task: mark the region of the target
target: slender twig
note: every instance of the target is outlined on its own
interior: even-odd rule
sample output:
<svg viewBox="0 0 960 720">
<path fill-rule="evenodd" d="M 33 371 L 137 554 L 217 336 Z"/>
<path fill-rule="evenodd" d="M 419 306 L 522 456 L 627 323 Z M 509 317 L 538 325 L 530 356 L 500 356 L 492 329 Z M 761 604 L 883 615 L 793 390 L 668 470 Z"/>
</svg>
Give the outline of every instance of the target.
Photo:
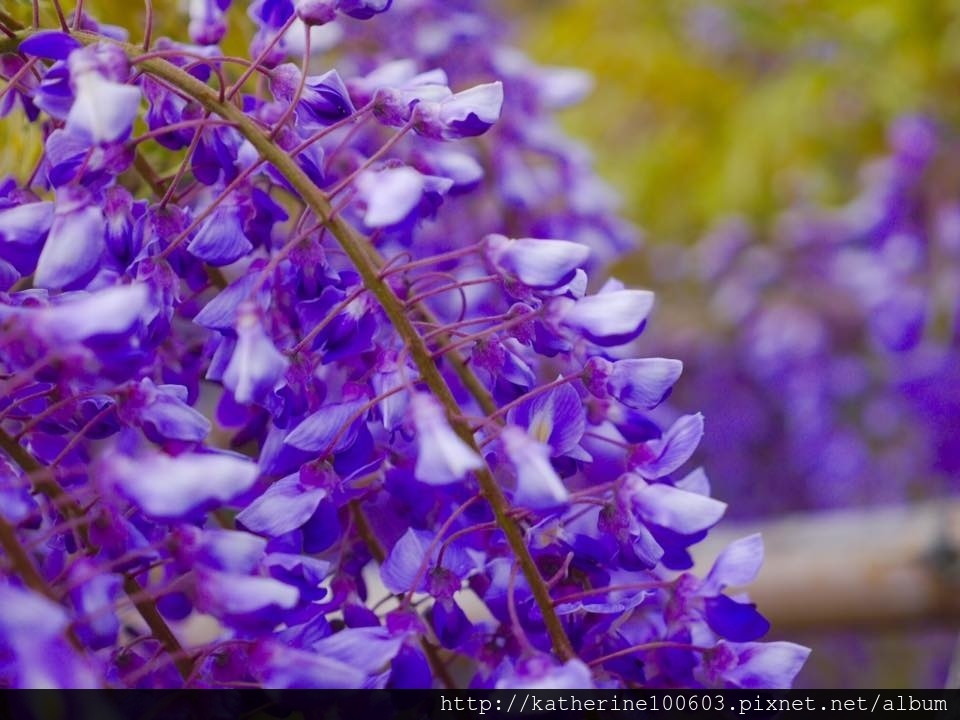
<svg viewBox="0 0 960 720">
<path fill-rule="evenodd" d="M 153 5 L 152 0 L 144 0 L 145 4 L 145 24 L 143 46 L 144 52 L 148 52 L 150 48 L 154 19 Z"/>
<path fill-rule="evenodd" d="M 74 11 L 73 28 L 74 30 L 78 30 L 81 28 L 81 24 L 83 13 L 84 0 L 77 0 L 76 6 Z"/>
<path fill-rule="evenodd" d="M 708 652 L 713 648 L 693 645 L 687 643 L 672 641 L 653 641 L 628 647 L 591 660 L 587 664 L 590 666 L 596 666 L 617 658 L 632 655 L 641 652 L 645 652 L 664 649 L 680 649 L 703 653 Z"/>
</svg>

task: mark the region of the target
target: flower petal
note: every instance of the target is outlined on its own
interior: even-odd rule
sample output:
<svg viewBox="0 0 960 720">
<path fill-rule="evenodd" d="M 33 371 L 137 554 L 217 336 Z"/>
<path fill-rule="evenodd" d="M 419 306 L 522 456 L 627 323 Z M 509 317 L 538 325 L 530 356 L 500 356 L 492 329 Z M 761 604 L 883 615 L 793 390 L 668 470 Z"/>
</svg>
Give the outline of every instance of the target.
<svg viewBox="0 0 960 720">
<path fill-rule="evenodd" d="M 419 205 L 425 189 L 425 177 L 420 173 L 411 167 L 398 167 L 376 172 L 368 171 L 361 174 L 355 181 L 359 197 L 367 204 L 363 222 L 369 228 L 387 227 L 401 222 Z"/>
<path fill-rule="evenodd" d="M 206 508 L 227 502 L 252 487 L 258 476 L 257 466 L 248 459 L 226 454 L 205 454 L 188 453 L 175 457 L 158 454 L 139 459 L 117 454 L 107 458 L 107 478 L 148 515 L 158 519 L 179 519 Z"/>
<path fill-rule="evenodd" d="M 19 50 L 25 54 L 46 59 L 59 60 L 66 60 L 72 51 L 81 47 L 80 41 L 68 34 L 60 31 L 41 31 L 23 40 L 19 45 Z"/>
<path fill-rule="evenodd" d="M 647 443 L 654 453 L 652 458 L 645 457 L 633 468 L 649 479 L 655 479 L 669 475 L 689 460 L 698 446 L 703 435 L 704 427 L 703 415 L 697 414 L 683 416 L 676 420 L 660 439 Z"/>
<path fill-rule="evenodd" d="M 535 289 L 551 290 L 567 284 L 574 278 L 576 271 L 589 259 L 590 249 L 586 245 L 562 240 L 525 238 L 511 239 L 501 235 L 495 234 L 487 236 L 484 240 L 488 256 L 495 267 L 508 276 L 515 277 L 526 286 Z"/>
<path fill-rule="evenodd" d="M 274 387 L 283 375 L 289 364 L 287 358 L 277 350 L 272 341 L 263 328 L 259 315 L 252 307 L 242 307 L 236 324 L 237 341 L 229 363 L 223 373 L 223 383 L 234 395 L 235 400 L 241 404 L 260 402 Z"/>
<path fill-rule="evenodd" d="M 417 460 L 414 472 L 416 479 L 427 484 L 438 485 L 453 483 L 463 479 L 469 471 L 483 468 L 483 462 L 479 455 L 462 440 L 450 427 L 438 402 L 425 393 L 414 393 L 410 400 L 409 409 L 416 433 L 417 450 Z"/>
<path fill-rule="evenodd" d="M 683 535 L 690 535 L 712 527 L 720 520 L 726 509 L 726 503 L 694 493 L 687 492 L 663 483 L 647 483 L 641 480 L 632 485 L 630 494 L 632 507 L 644 521 L 663 527 Z"/>
<path fill-rule="evenodd" d="M 52 344 L 68 344 L 103 335 L 119 335 L 128 332 L 135 323 L 146 315 L 149 308 L 149 290 L 144 284 L 107 287 L 94 293 L 71 294 L 62 296 L 64 301 L 51 306 L 30 312 L 34 330 Z"/>
<path fill-rule="evenodd" d="M 643 290 L 615 290 L 584 297 L 575 302 L 563 315 L 562 322 L 568 327 L 579 332 L 593 343 L 606 347 L 621 345 L 631 341 L 641 334 L 654 303 L 654 293 Z"/>
<path fill-rule="evenodd" d="M 515 426 L 507 426 L 500 432 L 506 455 L 513 465 L 517 476 L 517 486 L 514 496 L 514 502 L 519 505 L 536 509 L 550 509 L 566 503 L 569 498 L 569 492 L 556 472 L 550 462 L 550 447 L 535 440 L 520 428 Z"/>
<path fill-rule="evenodd" d="M 653 409 L 665 399 L 681 374 L 683 366 L 682 361 L 662 358 L 623 359 L 614 362 L 606 385 L 608 392 L 618 400 L 629 407 L 636 409 Z"/>
<path fill-rule="evenodd" d="M 704 582 L 704 593 L 718 592 L 726 587 L 740 587 L 750 584 L 755 579 L 761 568 L 764 556 L 764 547 L 762 537 L 758 532 L 730 543 L 718 556 Z"/>
<path fill-rule="evenodd" d="M 203 223 L 187 247 L 188 252 L 214 266 L 229 265 L 249 253 L 253 247 L 246 235 L 236 207 L 228 206 L 219 206 Z"/>
<path fill-rule="evenodd" d="M 284 444 L 309 452 L 337 452 L 352 444 L 357 435 L 352 429 L 342 433 L 345 425 L 367 404 L 365 399 L 359 399 L 326 405 L 323 409 L 307 417 L 283 440 Z M 335 448 L 331 446 L 339 433 L 341 437 Z M 354 424 L 361 418 L 356 418 Z"/>
<path fill-rule="evenodd" d="M 420 568 L 424 561 L 427 549 L 436 536 L 428 531 L 409 528 L 396 542 L 380 569 L 380 575 L 385 587 L 392 592 L 399 593 L 414 591 L 422 591 L 426 589 L 429 572 L 423 573 L 418 584 L 414 586 Z M 469 559 L 458 545 L 448 545 L 443 556 L 443 567 L 458 577 L 463 577 L 470 569 Z M 439 542 L 433 549 L 427 569 L 429 571 L 439 557 L 440 547 Z"/>
<path fill-rule="evenodd" d="M 68 200 L 61 204 L 58 196 L 58 205 L 49 234 L 38 259 L 34 280 L 35 286 L 52 289 L 61 289 L 91 272 L 96 266 L 105 249 L 105 219 L 100 208 L 93 204 L 85 205 L 78 201 Z"/>
<path fill-rule="evenodd" d="M 131 132 L 134 120 L 139 110 L 141 95 L 139 87 L 117 83 L 108 80 L 95 71 L 88 71 L 74 78 L 76 89 L 76 98 L 67 117 L 66 127 L 85 135 L 95 144 L 114 142 L 124 138 Z"/>
<path fill-rule="evenodd" d="M 313 516 L 327 492 L 320 488 L 306 488 L 300 481 L 298 475 L 291 475 L 276 482 L 267 489 L 265 493 L 252 502 L 236 516 L 236 521 L 251 531 L 272 537 L 277 537 L 292 531 L 302 526 Z"/>
<path fill-rule="evenodd" d="M 504 96 L 502 82 L 498 81 L 491 83 L 478 85 L 455 94 L 440 102 L 439 118 L 442 128 L 442 136 L 446 139 L 454 139 L 477 136 L 486 132 L 500 117 Z"/>
</svg>

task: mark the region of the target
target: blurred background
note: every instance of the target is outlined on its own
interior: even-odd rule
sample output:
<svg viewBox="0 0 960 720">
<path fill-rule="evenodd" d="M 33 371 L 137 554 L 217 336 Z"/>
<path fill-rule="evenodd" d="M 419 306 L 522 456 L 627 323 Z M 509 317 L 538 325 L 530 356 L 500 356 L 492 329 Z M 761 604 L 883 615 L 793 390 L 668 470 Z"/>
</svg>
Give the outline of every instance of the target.
<svg viewBox="0 0 960 720">
<path fill-rule="evenodd" d="M 960 514 L 953 498 L 960 483 L 960 232 L 960 0 L 642 0 L 501 0 L 505 28 L 537 63 L 583 67 L 594 75 L 595 89 L 586 101 L 562 115 L 563 126 L 595 155 L 601 174 L 623 198 L 622 213 L 643 230 L 643 246 L 614 267 L 619 278 L 657 291 L 658 305 L 641 353 L 681 358 L 686 370 L 662 417 L 703 410 L 708 430 L 698 458 L 711 476 L 715 495 L 730 504 L 729 516 L 702 548 L 699 559 L 708 564 L 726 541 L 761 529 L 769 549 L 766 567 L 750 594 L 773 623 L 772 639 L 789 638 L 815 649 L 797 684 L 801 687 L 939 687 L 960 682 L 955 650 L 960 623 Z M 40 138 L 13 114 L 0 125 L 0 175 L 32 166 Z M 97 18 L 143 33 L 141 3 L 87 0 L 86 6 Z M 183 34 L 183 2 L 154 0 L 162 33 Z"/>
<path fill-rule="evenodd" d="M 960 298 L 958 107 L 960 2 L 944 1 L 656 0 L 608 3 L 568 0 L 512 5 L 526 17 L 519 39 L 538 61 L 586 68 L 597 80 L 593 96 L 564 116 L 565 127 L 591 147 L 602 174 L 624 197 L 623 212 L 645 230 L 644 248 L 616 268 L 622 278 L 657 290 L 659 306 L 643 342 L 645 353 L 681 358 L 686 368 L 665 413 L 700 408 L 708 427 L 700 455 L 717 495 L 730 503 L 729 518 L 700 551 L 707 563 L 727 540 L 758 528 L 765 533 L 768 561 L 751 596 L 771 618 L 776 636 L 806 642 L 815 649 L 797 684 L 810 687 L 956 687 L 957 558 L 960 518 L 953 503 L 960 469 L 960 358 L 957 354 Z"/>
</svg>

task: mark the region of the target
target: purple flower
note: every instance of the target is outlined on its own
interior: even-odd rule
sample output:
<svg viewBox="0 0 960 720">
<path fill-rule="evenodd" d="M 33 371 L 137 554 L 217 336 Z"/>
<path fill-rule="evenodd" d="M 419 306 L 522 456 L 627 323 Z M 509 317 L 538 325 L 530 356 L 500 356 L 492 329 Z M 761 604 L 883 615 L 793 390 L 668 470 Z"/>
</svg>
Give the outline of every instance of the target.
<svg viewBox="0 0 960 720">
<path fill-rule="evenodd" d="M 298 449 L 312 453 L 335 452 L 346 449 L 357 439 L 357 425 L 362 421 L 362 412 L 367 403 L 362 397 L 337 403 L 330 403 L 323 409 L 308 416 L 294 428 L 284 440 L 285 444 Z"/>
<path fill-rule="evenodd" d="M 536 509 L 554 508 L 567 502 L 569 494 L 562 481 L 550 463 L 550 447 L 529 437 L 521 428 L 509 426 L 502 430 L 501 437 L 505 453 L 515 470 L 517 486 L 514 496 L 515 504 Z"/>
<path fill-rule="evenodd" d="M 375 15 L 384 12 L 390 8 L 393 0 L 337 0 L 337 7 L 339 11 L 356 19 L 370 19 Z"/>
<path fill-rule="evenodd" d="M 303 87 L 297 105 L 297 113 L 305 127 L 330 125 L 351 115 L 355 112 L 347 89 L 336 70 L 331 70 L 319 76 L 308 76 L 303 83 Z M 271 78 L 271 90 L 278 99 L 288 103 L 294 100 L 302 78 L 299 68 L 291 64 L 286 64 L 274 69 Z"/>
<path fill-rule="evenodd" d="M 652 440 L 639 448 L 631 458 L 631 466 L 642 475 L 650 479 L 665 477 L 679 468 L 688 461 L 699 444 L 703 434 L 704 421 L 701 414 L 679 417 L 660 438 Z"/>
<path fill-rule="evenodd" d="M 112 454 L 104 459 L 105 478 L 108 485 L 114 487 L 130 499 L 148 515 L 158 519 L 175 520 L 227 502 L 250 489 L 258 476 L 257 466 L 245 458 L 224 454 L 205 454 L 191 453 L 173 457 L 161 454 L 154 454 L 136 458 L 119 454 Z"/>
<path fill-rule="evenodd" d="M 417 460 L 414 474 L 418 481 L 431 485 L 442 485 L 457 482 L 463 479 L 469 471 L 483 468 L 483 460 L 453 430 L 448 424 L 442 408 L 432 396 L 424 393 L 414 393 L 409 400 L 409 412 L 416 436 L 417 448 Z"/>
<path fill-rule="evenodd" d="M 573 280 L 577 269 L 583 266 L 590 254 L 590 248 L 582 244 L 561 240 L 548 240 L 528 238 L 518 239 L 509 239 L 501 235 L 490 235 L 484 239 L 487 255 L 492 265 L 509 278 L 513 277 L 528 287 L 540 290 L 553 290 L 569 283 Z"/>
<path fill-rule="evenodd" d="M 11 206 L 0 210 L 0 257 L 12 264 L 21 273 L 28 273 L 32 272 L 40 252 L 41 245 L 52 225 L 55 217 L 54 202 L 42 201 Z"/>
<path fill-rule="evenodd" d="M 482 135 L 499 119 L 504 98 L 502 83 L 498 81 L 473 87 L 455 94 L 442 98 L 421 97 L 415 107 L 413 114 L 414 129 L 420 134 L 431 138 L 449 140 Z"/>
<path fill-rule="evenodd" d="M 166 440 L 179 440 L 191 442 L 201 442 L 211 430 L 211 422 L 187 403 L 188 393 L 187 388 L 181 385 L 156 385 L 148 378 L 144 378 L 140 383 L 132 386 L 127 393 L 121 414 L 123 418 L 142 427 L 149 438 L 157 443 Z"/>
<path fill-rule="evenodd" d="M 8 686 L 27 689 L 52 688 L 92 688 L 98 686 L 98 678 L 92 669 L 68 642 L 65 635 L 69 622 L 66 612 L 57 604 L 32 592 L 0 583 L 0 604 L 5 608 L 0 617 L 0 642 L 4 648 L 4 662 L 0 669 L 0 674 Z"/>
<path fill-rule="evenodd" d="M 236 325 L 237 341 L 230 360 L 223 374 L 223 384 L 232 391 L 237 402 L 243 404 L 262 401 L 265 395 L 272 390 L 290 363 L 276 348 L 264 329 L 258 312 L 251 305 L 242 305 L 238 311 Z"/>
<path fill-rule="evenodd" d="M 289 476 L 275 482 L 260 496 L 241 511 L 237 516 L 237 521 L 250 530 L 271 537 L 278 537 L 304 526 L 317 511 L 321 503 L 328 494 L 327 490 L 320 486 L 305 483 L 299 474 Z"/>
<path fill-rule="evenodd" d="M 401 593 L 426 590 L 429 580 L 428 573 L 420 571 L 426 560 L 428 571 L 435 574 L 439 568 L 458 578 L 456 584 L 459 588 L 459 580 L 463 579 L 469 568 L 469 560 L 462 550 L 455 546 L 446 547 L 442 567 L 435 567 L 440 554 L 440 548 L 431 532 L 419 531 L 410 528 L 395 544 L 380 569 L 380 575 L 385 587 L 392 592 Z M 425 555 L 432 545 L 432 553 L 428 561 Z"/>
<path fill-rule="evenodd" d="M 533 656 L 520 664 L 515 671 L 508 671 L 496 682 L 496 689 L 561 690 L 576 690 L 593 689 L 595 685 L 589 668 L 580 660 L 571 660 L 561 665 L 556 663 L 552 658 L 541 656 Z"/>
<path fill-rule="evenodd" d="M 570 384 L 564 384 L 521 404 L 507 416 L 510 421 L 525 426 L 529 435 L 536 441 L 549 445 L 552 456 L 566 456 L 579 460 L 590 461 L 590 456 L 579 444 L 586 429 L 587 420 L 582 398 Z"/>
<path fill-rule="evenodd" d="M 588 365 L 587 371 L 590 376 L 585 380 L 589 387 L 602 397 L 608 394 L 631 409 L 646 410 L 653 409 L 665 400 L 682 373 L 683 364 L 678 360 L 659 358 L 640 358 L 619 360 L 612 363 L 602 358 L 593 357 Z"/>
<path fill-rule="evenodd" d="M 290 648 L 278 642 L 270 642 L 259 647 L 253 661 L 253 666 L 256 676 L 266 689 L 332 689 L 361 688 L 367 676 L 361 670 L 344 662 L 323 656 L 315 652 Z"/>
<path fill-rule="evenodd" d="M 337 4 L 337 0 L 296 0 L 295 4 L 298 17 L 307 25 L 324 25 L 334 20 L 336 16 Z"/>
<path fill-rule="evenodd" d="M 395 226 L 412 217 L 427 196 L 431 194 L 439 196 L 445 193 L 453 184 L 450 179 L 426 176 L 411 167 L 390 168 L 377 172 L 370 171 L 362 173 L 356 180 L 357 195 L 365 205 L 363 220 L 365 225 L 370 228 L 381 228 Z"/>
<path fill-rule="evenodd" d="M 84 190 L 65 188 L 58 192 L 53 221 L 46 241 L 38 259 L 35 274 L 35 283 L 40 287 L 59 289 L 69 285 L 89 274 L 96 266 L 105 248 L 105 224 L 102 210 Z"/>
<path fill-rule="evenodd" d="M 238 214 L 238 208 L 227 201 L 219 205 L 201 225 L 187 247 L 188 252 L 214 266 L 221 266 L 231 264 L 250 252 L 254 248 L 245 234 L 242 219 Z"/>
<path fill-rule="evenodd" d="M 590 296 L 584 297 L 571 304 L 562 315 L 563 324 L 579 333 L 592 342 L 605 347 L 622 345 L 631 341 L 641 334 L 645 326 L 647 317 L 652 309 L 654 300 L 653 292 L 639 290 L 609 290 Z"/>
<path fill-rule="evenodd" d="M 483 3 L 371 0 L 256 0 L 248 5 L 251 60 L 224 58 L 215 43 L 232 48 L 227 0 L 190 0 L 182 33 L 201 45 L 154 37 L 144 59 L 87 16 L 77 18 L 80 32 L 24 33 L 26 40 L 0 63 L 19 79 L 0 104 L 0 115 L 19 102 L 45 138 L 27 183 L 0 181 L 0 446 L 0 506 L 6 547 L 23 550 L 0 583 L 0 602 L 15 614 L 0 619 L 0 686 L 407 688 L 439 685 L 434 668 L 456 654 L 455 681 L 477 688 L 789 684 L 804 658 L 803 648 L 756 644 L 769 625 L 747 598 L 725 592 L 754 578 L 763 553 L 756 537 L 729 546 L 703 581 L 692 575 L 690 549 L 724 514 L 702 471 L 678 475 L 699 446 L 704 420 L 672 405 L 652 413 L 679 381 L 680 361 L 637 357 L 634 345 L 652 308 L 653 295 L 605 278 L 604 265 L 629 250 L 637 233 L 617 216 L 617 198 L 594 174 L 586 153 L 559 130 L 552 112 L 581 98 L 590 83 L 581 72 L 539 67 L 503 42 L 502 25 Z M 853 293 L 879 312 L 868 332 L 908 353 L 923 344 L 924 297 L 900 281 L 922 267 L 923 242 L 899 216 L 928 151 L 918 125 L 897 135 L 897 156 L 849 221 L 851 228 L 901 228 L 895 239 L 881 238 L 882 272 L 858 256 L 847 265 Z M 769 371 L 799 349 L 813 359 L 829 341 L 828 323 L 781 321 L 811 315 L 786 310 L 763 321 L 754 358 Z M 780 271 L 769 250 L 744 272 L 748 295 Z M 805 398 L 810 379 L 788 390 Z M 148 105 L 139 124 L 141 89 Z"/>
<path fill-rule="evenodd" d="M 100 649 L 110 646 L 116 641 L 120 628 L 120 621 L 113 609 L 121 593 L 122 579 L 118 574 L 102 573 L 95 563 L 88 561 L 81 561 L 70 568 L 71 599 L 78 614 L 89 619 L 78 627 L 78 634 L 85 643 L 93 649 Z"/>
<path fill-rule="evenodd" d="M 213 45 L 219 43 L 226 32 L 226 24 L 224 20 L 224 12 L 228 9 L 231 0 L 190 0 L 188 10 L 190 20 L 188 28 L 189 35 L 192 40 L 201 45 Z"/>
<path fill-rule="evenodd" d="M 726 504 L 712 498 L 662 483 L 649 483 L 635 475 L 626 475 L 618 481 L 619 487 L 618 496 L 636 518 L 642 521 L 666 528 L 683 535 L 689 535 L 708 529 L 717 523 L 725 512 Z"/>
<path fill-rule="evenodd" d="M 42 31 L 25 39 L 20 45 L 20 50 L 25 54 L 48 59 L 66 61 L 72 52 L 81 48 L 82 44 L 70 35 L 60 31 Z"/>
<path fill-rule="evenodd" d="M 448 81 L 446 73 L 439 69 L 418 73 L 416 61 L 407 59 L 400 59 L 380 65 L 364 77 L 351 79 L 349 83 L 350 92 L 355 101 L 362 105 L 373 101 L 375 114 L 386 124 L 396 126 L 402 125 L 410 118 L 412 107 L 422 96 L 443 98 L 452 94 L 448 87 Z"/>
<path fill-rule="evenodd" d="M 21 314 L 26 318 L 36 333 L 52 346 L 75 343 L 99 336 L 124 335 L 140 320 L 145 319 L 150 309 L 148 287 L 139 284 L 109 287 L 94 292 L 59 296 L 60 302 L 44 308 L 23 310 Z"/>
<path fill-rule="evenodd" d="M 712 682 L 728 688 L 757 689 L 790 688 L 795 677 L 810 654 L 810 649 L 787 641 L 764 643 L 732 643 L 722 642 L 708 654 L 706 661 L 706 676 Z"/>
<path fill-rule="evenodd" d="M 122 78 L 126 75 L 126 58 L 119 50 L 109 51 L 110 45 L 100 48 L 87 48 L 71 53 L 69 60 L 70 74 L 75 94 L 75 99 L 66 120 L 67 129 L 87 137 L 93 143 L 108 143 L 123 139 L 129 134 L 138 111 L 141 97 L 139 88 L 123 84 L 113 77 Z"/>
</svg>

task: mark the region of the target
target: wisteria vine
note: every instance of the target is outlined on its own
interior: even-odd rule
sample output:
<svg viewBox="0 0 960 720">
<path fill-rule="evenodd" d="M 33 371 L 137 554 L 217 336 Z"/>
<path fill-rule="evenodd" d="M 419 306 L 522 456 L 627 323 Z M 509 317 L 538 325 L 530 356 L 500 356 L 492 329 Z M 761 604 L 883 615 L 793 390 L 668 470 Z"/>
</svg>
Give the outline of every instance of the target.
<svg viewBox="0 0 960 720">
<path fill-rule="evenodd" d="M 416 0 L 256 0 L 246 9 L 253 28 L 249 58 L 222 55 L 231 0 L 191 1 L 188 43 L 151 37 L 157 24 L 148 1 L 143 42 L 130 44 L 122 31 L 57 7 L 55 26 L 0 15 L 3 86 L 0 113 L 21 112 L 41 127 L 44 151 L 38 165 L 3 183 L 0 204 L 0 546 L 0 683 L 11 686 L 204 687 L 789 687 L 809 651 L 789 642 L 760 642 L 769 625 L 745 596 L 723 592 L 750 583 L 762 562 L 762 541 L 755 535 L 730 544 L 703 579 L 692 574 L 688 549 L 721 519 L 727 505 L 711 497 L 703 470 L 682 471 L 703 434 L 703 418 L 691 413 L 662 428 L 649 416 L 681 376 L 679 360 L 636 357 L 635 343 L 653 307 L 653 294 L 604 277 L 604 267 L 635 240 L 583 150 L 555 129 L 552 112 L 583 97 L 590 81 L 578 71 L 539 67 L 505 42 L 501 23 L 483 3 Z"/>
</svg>

